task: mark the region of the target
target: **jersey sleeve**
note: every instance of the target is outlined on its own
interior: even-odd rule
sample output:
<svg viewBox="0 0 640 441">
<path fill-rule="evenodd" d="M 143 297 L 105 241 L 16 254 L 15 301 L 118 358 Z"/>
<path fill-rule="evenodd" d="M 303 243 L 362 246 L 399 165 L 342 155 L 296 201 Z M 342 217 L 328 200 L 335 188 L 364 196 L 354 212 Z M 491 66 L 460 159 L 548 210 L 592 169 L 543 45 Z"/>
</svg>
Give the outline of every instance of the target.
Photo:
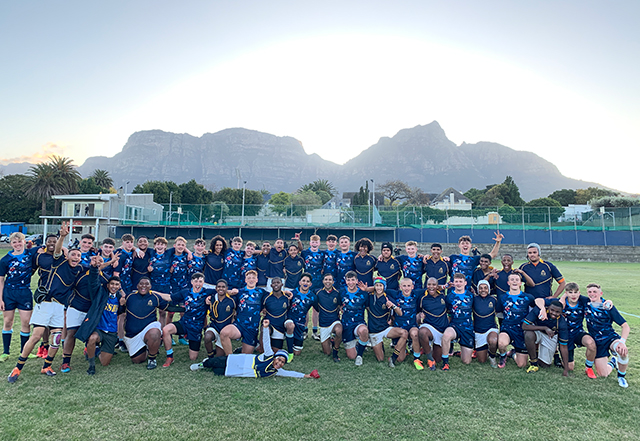
<svg viewBox="0 0 640 441">
<path fill-rule="evenodd" d="M 612 306 L 611 310 L 609 310 L 609 314 L 612 320 L 617 324 L 621 326 L 625 323 L 626 323 L 626 321 L 621 315 L 615 306 Z"/>
<path fill-rule="evenodd" d="M 526 297 L 529 302 L 529 306 L 531 307 L 535 307 L 535 298 L 533 295 L 529 294 L 525 294 Z"/>
<path fill-rule="evenodd" d="M 549 265 L 551 269 L 551 274 L 554 279 L 559 282 L 561 282 L 564 278 L 563 276 L 555 265 L 551 263 L 547 262 Z"/>
<path fill-rule="evenodd" d="M 536 305 L 527 315 L 524 320 L 525 323 L 536 326 L 536 322 L 539 314 L 540 314 L 540 310 Z"/>
<path fill-rule="evenodd" d="M 180 290 L 179 292 L 171 294 L 171 302 L 174 303 L 179 303 L 185 300 L 185 290 Z"/>
<path fill-rule="evenodd" d="M 286 377 L 299 378 L 304 378 L 305 374 L 298 372 L 292 371 L 288 371 L 284 369 L 281 368 L 276 371 L 276 376 Z"/>
<path fill-rule="evenodd" d="M 0 277 L 2 277 L 6 276 L 8 269 L 8 259 L 4 258 L 0 259 Z"/>
<path fill-rule="evenodd" d="M 558 343 L 561 345 L 566 345 L 568 344 L 569 336 L 568 325 L 566 319 L 563 317 L 561 317 L 558 323 Z"/>
</svg>

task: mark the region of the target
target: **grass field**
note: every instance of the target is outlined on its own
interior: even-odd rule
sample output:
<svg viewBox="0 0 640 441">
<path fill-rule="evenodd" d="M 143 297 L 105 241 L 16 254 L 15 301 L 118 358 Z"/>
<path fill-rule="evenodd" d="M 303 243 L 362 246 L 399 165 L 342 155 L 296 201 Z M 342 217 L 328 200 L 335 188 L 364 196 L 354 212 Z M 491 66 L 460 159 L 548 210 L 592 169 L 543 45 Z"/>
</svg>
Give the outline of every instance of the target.
<svg viewBox="0 0 640 441">
<path fill-rule="evenodd" d="M 97 367 L 97 376 L 87 377 L 81 344 L 76 346 L 70 373 L 50 378 L 39 374 L 42 360 L 29 360 L 18 383 L 11 385 L 4 380 L 15 364 L 19 347 L 19 325 L 15 327 L 11 358 L 0 367 L 0 440 L 58 439 L 101 440 L 173 439 L 302 440 L 385 440 L 389 439 L 484 440 L 599 440 L 640 439 L 640 382 L 637 377 L 640 352 L 640 318 L 625 315 L 632 329 L 629 341 L 631 360 L 627 376 L 630 388 L 624 390 L 618 386 L 614 374 L 606 379 L 589 380 L 583 373 L 584 349 L 576 350 L 576 373 L 565 379 L 556 367 L 529 375 L 510 361 L 505 369 L 498 370 L 476 363 L 464 367 L 455 357 L 448 372 L 416 371 L 410 363 L 404 363 L 393 369 L 376 362 L 372 352 L 366 351 L 363 366 L 358 368 L 341 353 L 342 363 L 336 364 L 321 354 L 319 342 L 306 339 L 303 353 L 287 368 L 307 372 L 317 368 L 322 376 L 318 381 L 281 378 L 259 380 L 220 378 L 207 371 L 190 372 L 186 346 L 176 346 L 176 362 L 170 367 L 147 371 L 145 365 L 132 365 L 125 354 L 118 354 L 108 368 Z M 568 281 L 576 281 L 582 286 L 596 280 L 619 310 L 640 316 L 640 264 L 623 264 L 559 262 L 558 266 Z M 57 372 L 61 359 L 61 350 L 53 365 Z M 158 361 L 165 361 L 162 349 Z"/>
</svg>

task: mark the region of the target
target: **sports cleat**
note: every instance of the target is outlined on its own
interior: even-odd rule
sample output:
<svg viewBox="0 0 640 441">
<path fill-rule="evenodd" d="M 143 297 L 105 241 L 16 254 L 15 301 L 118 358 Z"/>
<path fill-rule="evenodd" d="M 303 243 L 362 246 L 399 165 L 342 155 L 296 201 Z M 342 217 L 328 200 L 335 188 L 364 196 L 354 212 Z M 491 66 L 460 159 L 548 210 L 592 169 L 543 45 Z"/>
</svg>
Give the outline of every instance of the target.
<svg viewBox="0 0 640 441">
<path fill-rule="evenodd" d="M 46 359 L 48 356 L 48 349 L 43 346 L 41 349 L 42 349 L 40 356 L 39 354 L 38 356 L 39 358 Z M 39 351 L 40 353 L 40 350 Z"/>
<path fill-rule="evenodd" d="M 593 367 L 589 367 L 585 369 L 585 373 L 588 377 L 588 378 L 592 379 L 596 379 L 597 377 L 593 370 Z"/>
<path fill-rule="evenodd" d="M 188 340 L 187 340 L 183 337 L 182 337 L 178 340 L 179 344 L 183 345 L 188 346 L 189 344 Z"/>
<path fill-rule="evenodd" d="M 472 359 L 476 359 L 477 357 L 477 353 L 475 349 L 474 349 L 472 353 Z"/>
<path fill-rule="evenodd" d="M 336 364 L 337 363 L 341 361 L 339 357 L 340 356 L 335 355 L 337 356 L 333 356 L 333 360 Z"/>
<path fill-rule="evenodd" d="M 69 364 L 67 363 L 63 363 L 60 367 L 60 372 L 62 373 L 66 373 L 70 372 L 71 369 Z"/>
<path fill-rule="evenodd" d="M 55 376 L 56 374 L 50 366 L 46 368 L 43 368 L 41 371 L 41 373 L 46 375 L 49 376 Z"/>
<path fill-rule="evenodd" d="M 493 358 L 489 358 L 490 366 L 493 368 L 497 368 L 498 366 L 498 364 L 494 356 Z"/>
<path fill-rule="evenodd" d="M 315 331 L 312 335 L 312 338 L 315 340 L 320 341 L 320 335 L 316 332 Z"/>
<path fill-rule="evenodd" d="M 37 351 L 36 356 L 39 358 L 46 358 L 46 356 L 43 357 L 43 354 L 42 356 L 44 349 L 45 351 L 44 346 L 40 346 Z"/>
<path fill-rule="evenodd" d="M 161 366 L 163 367 L 167 367 L 171 366 L 171 365 L 174 361 L 174 357 L 167 357 L 165 363 Z"/>
<path fill-rule="evenodd" d="M 396 367 L 394 363 L 392 358 L 390 356 L 388 360 L 388 365 L 390 368 L 394 368 Z"/>
<path fill-rule="evenodd" d="M 554 366 L 557 367 L 563 367 L 561 359 L 558 353 L 557 353 L 555 354 L 554 355 Z"/>
<path fill-rule="evenodd" d="M 618 376 L 618 382 L 619 386 L 623 388 L 627 388 L 628 387 L 628 383 L 625 377 L 623 376 Z"/>
<path fill-rule="evenodd" d="M 288 359 L 287 362 L 290 363 L 292 362 L 294 358 L 294 354 L 293 353 L 289 353 L 288 355 Z"/>
<path fill-rule="evenodd" d="M 450 367 L 449 363 L 444 363 L 442 367 L 443 372 L 444 371 L 449 371 L 450 369 Z"/>
<path fill-rule="evenodd" d="M 87 374 L 91 376 L 95 375 L 96 372 L 95 367 L 96 366 L 90 366 L 87 371 Z"/>
<path fill-rule="evenodd" d="M 500 356 L 500 359 L 498 363 L 498 368 L 505 368 L 506 364 L 506 356 Z"/>
<path fill-rule="evenodd" d="M 538 366 L 530 365 L 526 371 L 528 373 L 534 373 L 538 371 L 539 369 L 539 367 Z"/>
<path fill-rule="evenodd" d="M 204 368 L 203 363 L 195 363 L 190 365 L 190 370 L 192 371 L 196 371 Z"/>
<path fill-rule="evenodd" d="M 27 358 L 29 359 L 33 359 L 37 358 L 37 355 L 35 354 L 30 353 Z"/>
<path fill-rule="evenodd" d="M 157 360 L 155 359 L 149 359 L 147 362 L 147 369 L 150 370 L 155 369 L 157 366 Z"/>
<path fill-rule="evenodd" d="M 4 354 L 0 355 L 0 362 L 4 362 L 9 358 L 9 354 L 3 353 Z"/>
<path fill-rule="evenodd" d="M 449 356 L 460 357 L 461 355 L 461 351 L 455 351 Z"/>
<path fill-rule="evenodd" d="M 357 366 L 361 366 L 363 364 L 363 360 L 362 356 L 358 355 L 355 359 L 355 365 Z"/>
<path fill-rule="evenodd" d="M 429 369 L 429 370 L 434 371 L 436 370 L 436 362 L 433 360 L 427 360 L 427 365 Z"/>
<path fill-rule="evenodd" d="M 120 341 L 118 344 L 120 351 L 124 353 L 128 353 L 128 350 L 124 341 Z"/>
<path fill-rule="evenodd" d="M 19 377 L 21 373 L 21 370 L 16 367 L 14 367 L 7 379 L 9 383 L 15 383 Z"/>
<path fill-rule="evenodd" d="M 416 370 L 423 370 L 424 368 L 422 361 L 418 359 L 416 359 L 413 361 L 414 367 L 415 365 Z"/>
</svg>

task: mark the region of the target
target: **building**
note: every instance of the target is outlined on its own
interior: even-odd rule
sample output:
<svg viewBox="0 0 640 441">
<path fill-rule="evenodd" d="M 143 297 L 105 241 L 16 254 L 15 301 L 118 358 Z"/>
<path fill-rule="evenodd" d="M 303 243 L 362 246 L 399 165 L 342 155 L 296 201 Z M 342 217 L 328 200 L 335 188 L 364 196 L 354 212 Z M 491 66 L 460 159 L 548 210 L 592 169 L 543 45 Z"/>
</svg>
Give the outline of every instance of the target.
<svg viewBox="0 0 640 441">
<path fill-rule="evenodd" d="M 473 202 L 457 190 L 451 187 L 449 187 L 432 200 L 430 206 L 436 209 L 443 210 L 471 210 Z"/>
<path fill-rule="evenodd" d="M 73 240 L 85 234 L 91 234 L 95 236 L 97 241 L 114 234 L 116 226 L 129 225 L 143 225 L 148 223 L 157 225 L 163 218 L 163 206 L 153 201 L 153 194 L 124 194 L 121 189 L 118 193 L 104 194 L 91 194 L 57 195 L 52 197 L 61 203 L 61 216 L 41 216 L 44 224 L 44 233 L 46 237 L 48 221 L 68 221 L 71 226 L 69 239 Z"/>
</svg>

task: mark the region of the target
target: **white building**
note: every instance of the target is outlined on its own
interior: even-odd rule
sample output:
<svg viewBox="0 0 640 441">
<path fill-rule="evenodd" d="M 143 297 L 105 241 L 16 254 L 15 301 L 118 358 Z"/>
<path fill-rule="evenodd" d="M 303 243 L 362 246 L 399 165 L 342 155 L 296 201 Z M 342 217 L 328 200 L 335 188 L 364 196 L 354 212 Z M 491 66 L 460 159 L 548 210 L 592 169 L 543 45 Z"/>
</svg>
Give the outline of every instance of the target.
<svg viewBox="0 0 640 441">
<path fill-rule="evenodd" d="M 432 200 L 430 206 L 440 210 L 471 210 L 473 202 L 467 198 L 461 193 L 453 188 L 449 187 Z"/>
</svg>

